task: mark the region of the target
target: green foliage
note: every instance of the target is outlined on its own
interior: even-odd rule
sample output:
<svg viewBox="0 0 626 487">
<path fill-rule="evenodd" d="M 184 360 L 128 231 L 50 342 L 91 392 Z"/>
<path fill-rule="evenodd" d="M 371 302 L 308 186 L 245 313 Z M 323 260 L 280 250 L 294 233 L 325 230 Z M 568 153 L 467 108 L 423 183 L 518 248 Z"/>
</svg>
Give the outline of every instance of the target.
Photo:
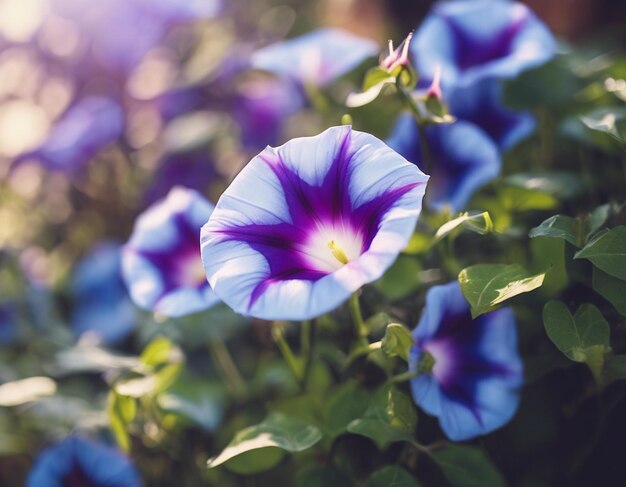
<svg viewBox="0 0 626 487">
<path fill-rule="evenodd" d="M 440 227 L 435 234 L 434 243 L 440 240 L 455 230 L 461 228 L 463 228 L 482 235 L 493 231 L 493 223 L 488 212 L 473 213 L 471 214 L 466 212 L 459 215 L 459 216 L 447 222 Z"/>
<path fill-rule="evenodd" d="M 136 400 L 132 397 L 121 395 L 114 390 L 110 390 L 107 403 L 107 413 L 111 427 L 117 442 L 121 449 L 128 452 L 130 449 L 130 439 L 129 428 L 137 413 L 137 405 Z"/>
<path fill-rule="evenodd" d="M 598 108 L 587 114 L 579 118 L 585 126 L 591 130 L 597 131 L 608 135 L 623 145 L 626 145 L 626 109 L 622 107 L 614 107 L 610 108 Z"/>
<path fill-rule="evenodd" d="M 503 487 L 506 485 L 504 480 L 499 472 L 491 462 L 483 450 L 475 447 L 450 444 L 443 448 L 433 452 L 434 459 L 439 465 L 447 479 L 453 487 Z"/>
<path fill-rule="evenodd" d="M 543 319 L 547 335 L 559 350 L 572 361 L 585 363 L 589 366 L 597 380 L 600 381 L 604 360 L 604 356 L 610 346 L 610 332 L 609 325 L 597 308 L 591 304 L 582 304 L 573 317 L 566 305 L 558 301 L 550 301 L 544 306 Z"/>
<path fill-rule="evenodd" d="M 462 270 L 459 274 L 458 278 L 463 294 L 470 304 L 473 318 L 493 310 L 500 304 L 509 299 L 520 294 L 529 292 L 541 286 L 545 276 L 545 272 L 531 275 L 520 266 L 516 264 L 511 265 L 495 264 L 478 264 Z"/>
<path fill-rule="evenodd" d="M 409 353 L 410 349 L 413 343 L 413 339 L 410 331 L 402 325 L 397 323 L 392 323 L 387 326 L 384 337 L 382 341 L 382 350 L 391 357 L 398 356 L 408 363 Z"/>
<path fill-rule="evenodd" d="M 618 226 L 600 234 L 586 245 L 583 249 L 576 253 L 575 258 L 578 259 L 584 258 L 590 260 L 596 267 L 609 274 L 622 280 L 626 280 L 626 226 Z"/>
<path fill-rule="evenodd" d="M 594 266 L 593 272 L 592 283 L 593 289 L 611 303 L 622 316 L 626 316 L 626 281 L 617 278 L 595 267 Z"/>
<path fill-rule="evenodd" d="M 421 484 L 408 472 L 404 468 L 396 466 L 386 466 L 375 472 L 369 477 L 365 483 L 365 487 L 420 487 Z"/>
<path fill-rule="evenodd" d="M 417 422 L 417 415 L 412 400 L 392 385 L 381 388 L 375 393 L 362 417 L 352 421 L 347 425 L 347 430 L 352 433 L 368 437 L 374 441 L 381 450 L 385 448 L 392 442 L 403 441 L 414 442 L 414 433 Z"/>
<path fill-rule="evenodd" d="M 208 460 L 207 467 L 212 468 L 224 464 L 229 469 L 240 474 L 253 474 L 270 468 L 280 461 L 285 452 L 299 452 L 310 448 L 320 441 L 322 437 L 320 429 L 315 426 L 283 414 L 274 412 L 269 414 L 265 420 L 257 425 L 246 428 L 238 433 L 223 451 L 218 455 Z"/>
</svg>

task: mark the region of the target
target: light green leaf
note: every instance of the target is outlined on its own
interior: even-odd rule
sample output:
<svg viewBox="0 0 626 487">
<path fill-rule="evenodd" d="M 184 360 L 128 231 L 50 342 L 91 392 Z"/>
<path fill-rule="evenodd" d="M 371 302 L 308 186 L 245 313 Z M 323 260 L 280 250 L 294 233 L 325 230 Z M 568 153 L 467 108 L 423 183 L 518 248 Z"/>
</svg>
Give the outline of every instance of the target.
<svg viewBox="0 0 626 487">
<path fill-rule="evenodd" d="M 129 425 L 135 418 L 137 410 L 136 399 L 118 394 L 114 389 L 109 392 L 107 403 L 107 413 L 110 425 L 117 442 L 121 449 L 127 452 L 130 450 L 130 438 L 128 430 Z"/>
<path fill-rule="evenodd" d="M 589 260 L 597 267 L 603 271 L 613 276 L 626 281 L 626 226 L 617 226 L 601 234 L 590 242 L 581 250 L 575 254 L 574 258 L 579 259 L 584 258 Z"/>
<path fill-rule="evenodd" d="M 455 487 L 505 487 L 505 482 L 501 474 L 492 463 L 483 450 L 475 447 L 448 444 L 445 448 L 433 451 L 433 456 L 435 460 L 439 465 L 448 481 Z"/>
<path fill-rule="evenodd" d="M 557 198 L 551 194 L 544 192 L 521 187 L 509 186 L 501 190 L 499 196 L 499 201 L 503 208 L 507 210 L 514 211 L 547 210 L 555 208 L 558 204 Z"/>
<path fill-rule="evenodd" d="M 398 323 L 392 323 L 387 326 L 385 334 L 382 341 L 382 350 L 391 357 L 399 356 L 401 358 L 406 362 L 408 362 L 409 352 L 413 343 L 413 339 L 410 330 Z"/>
<path fill-rule="evenodd" d="M 541 286 L 545 277 L 545 273 L 531 275 L 519 265 L 487 264 L 478 264 L 462 270 L 459 274 L 458 278 L 463 294 L 470 304 L 473 318 L 492 310 L 499 304 L 517 295 L 531 291 Z"/>
<path fill-rule="evenodd" d="M 345 101 L 346 106 L 353 108 L 363 106 L 368 104 L 375 100 L 387 86 L 396 84 L 396 76 L 383 69 L 377 67 L 369 70 L 365 77 L 361 93 L 350 93 Z"/>
<path fill-rule="evenodd" d="M 408 471 L 401 467 L 397 466 L 385 466 L 372 474 L 365 483 L 365 487 L 419 487 L 420 484 Z"/>
<path fill-rule="evenodd" d="M 606 273 L 596 267 L 593 268 L 592 282 L 592 286 L 594 290 L 608 300 L 622 316 L 626 316 L 626 281 L 621 280 Z"/>
<path fill-rule="evenodd" d="M 315 426 L 283 414 L 274 412 L 269 415 L 262 423 L 246 428 L 238 433 L 224 450 L 218 455 L 208 460 L 207 465 L 209 469 L 227 462 L 226 467 L 236 472 L 244 474 L 250 474 L 262 471 L 270 468 L 280 461 L 285 452 L 298 452 L 308 449 L 322 439 L 322 432 Z"/>
<path fill-rule="evenodd" d="M 435 234 L 435 242 L 440 240 L 457 228 L 462 227 L 479 234 L 485 234 L 493 231 L 493 223 L 488 212 L 477 213 L 471 214 L 466 212 L 459 215 L 459 216 L 445 223 L 439 228 Z"/>
<path fill-rule="evenodd" d="M 580 248 L 585 244 L 586 228 L 582 221 L 578 219 L 561 215 L 554 215 L 543 222 L 537 227 L 530 230 L 529 235 L 531 238 L 540 237 L 561 238 L 573 245 Z"/>
<path fill-rule="evenodd" d="M 158 337 L 147 345 L 140 357 L 142 363 L 153 368 L 169 363 L 178 363 L 182 361 L 183 357 L 181 350 L 169 340 L 164 337 Z"/>
</svg>

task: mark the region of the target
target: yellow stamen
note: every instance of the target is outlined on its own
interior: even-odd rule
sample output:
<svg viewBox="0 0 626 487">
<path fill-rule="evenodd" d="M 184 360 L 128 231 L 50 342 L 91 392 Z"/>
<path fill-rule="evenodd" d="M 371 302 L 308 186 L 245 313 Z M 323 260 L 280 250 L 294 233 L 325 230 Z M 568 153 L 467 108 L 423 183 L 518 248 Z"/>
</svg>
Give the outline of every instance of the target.
<svg viewBox="0 0 626 487">
<path fill-rule="evenodd" d="M 331 251 L 333 255 L 339 262 L 343 264 L 348 264 L 349 260 L 346 254 L 341 247 L 340 247 L 336 244 L 334 240 L 332 240 L 328 243 L 328 247 Z"/>
</svg>

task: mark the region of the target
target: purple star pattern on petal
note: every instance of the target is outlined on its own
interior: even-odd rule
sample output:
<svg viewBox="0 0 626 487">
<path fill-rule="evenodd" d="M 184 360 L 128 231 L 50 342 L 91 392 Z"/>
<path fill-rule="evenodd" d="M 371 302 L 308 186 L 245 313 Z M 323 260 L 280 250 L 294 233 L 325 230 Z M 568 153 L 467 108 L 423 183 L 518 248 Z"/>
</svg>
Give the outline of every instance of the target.
<svg viewBox="0 0 626 487">
<path fill-rule="evenodd" d="M 506 307 L 472 320 L 469 307 L 456 281 L 446 285 L 433 287 L 426 295 L 426 305 L 421 319 L 413 334 L 415 341 L 410 354 L 409 369 L 420 373 L 411 382 L 414 401 L 428 413 L 437 416 L 444 432 L 451 440 L 458 441 L 489 433 L 505 424 L 513 417 L 518 405 L 518 390 L 522 383 L 522 364 L 517 349 L 517 337 L 515 321 L 512 311 Z"/>
<path fill-rule="evenodd" d="M 213 215 L 201 232 L 202 254 L 209 281 L 217 294 L 237 312 L 267 319 L 307 319 L 335 308 L 361 286 L 379 277 L 406 245 L 415 225 L 428 177 L 373 136 L 343 126 L 329 129 L 318 136 L 295 139 L 276 149 L 269 147 L 251 161 L 222 196 Z"/>
<path fill-rule="evenodd" d="M 199 234 L 201 226 L 210 216 L 213 206 L 197 192 L 183 187 L 174 187 L 166 198 L 153 205 L 139 217 L 128 243 L 123 247 L 122 266 L 123 276 L 133 300 L 139 306 L 167 316 L 177 317 L 201 311 L 214 305 L 218 301 L 208 284 L 202 269 L 199 245 Z"/>
</svg>

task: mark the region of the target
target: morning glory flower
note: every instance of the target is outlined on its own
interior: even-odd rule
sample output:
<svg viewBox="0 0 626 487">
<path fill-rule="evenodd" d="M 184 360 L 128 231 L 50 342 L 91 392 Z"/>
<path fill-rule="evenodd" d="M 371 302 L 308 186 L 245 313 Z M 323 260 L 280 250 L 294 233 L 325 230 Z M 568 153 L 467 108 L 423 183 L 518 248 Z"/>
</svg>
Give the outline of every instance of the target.
<svg viewBox="0 0 626 487">
<path fill-rule="evenodd" d="M 122 108 L 112 99 L 101 97 L 88 97 L 79 101 L 68 109 L 55 124 L 47 138 L 38 149 L 19 157 L 18 162 L 30 158 L 38 159 L 47 169 L 66 171 L 70 172 L 83 166 L 101 151 L 120 137 L 123 131 L 124 119 Z"/>
<path fill-rule="evenodd" d="M 118 450 L 86 438 L 75 436 L 71 436 L 45 449 L 38 457 L 28 476 L 27 487 L 57 487 L 61 486 L 76 487 L 140 487 L 142 483 L 138 472 L 129 459 Z"/>
<path fill-rule="evenodd" d="M 461 441 L 489 433 L 510 421 L 517 409 L 519 400 L 518 391 L 523 379 L 522 363 L 517 350 L 517 336 L 515 318 L 510 308 L 502 308 L 472 320 L 469 305 L 462 295 L 458 281 L 431 288 L 426 295 L 426 303 L 421 320 L 413 333 L 414 344 L 410 351 L 409 368 L 419 374 L 411 380 L 411 388 L 414 401 L 427 413 L 438 417 L 440 425 L 447 437 L 454 441 Z"/>
<path fill-rule="evenodd" d="M 526 70 L 543 64 L 555 56 L 556 42 L 547 28 L 526 5 L 517 2 L 486 0 L 457 0 L 437 3 L 413 37 L 411 51 L 417 70 L 423 80 L 432 80 L 437 68 L 441 67 L 442 85 L 445 89 L 452 86 L 468 86 L 482 79 L 493 77 L 500 78 L 511 78 Z"/>
<path fill-rule="evenodd" d="M 498 148 L 488 135 L 477 126 L 469 122 L 458 121 L 452 124 L 440 124 L 430 125 L 425 128 L 429 151 L 432 160 L 430 170 L 431 176 L 425 201 L 429 207 L 438 210 L 448 207 L 454 212 L 462 210 L 476 190 L 499 175 L 501 163 Z M 421 170 L 427 168 L 422 157 L 420 139 L 415 119 L 409 113 L 400 115 L 387 142 L 389 146 L 410 161 L 415 162 Z"/>
<path fill-rule="evenodd" d="M 293 139 L 281 147 L 265 149 L 245 167 L 223 194 L 201 234 L 202 257 L 209 281 L 218 296 L 237 312 L 264 319 L 309 319 L 334 309 L 363 285 L 380 277 L 407 244 L 416 224 L 428 177 L 374 136 L 353 130 L 349 126 L 331 127 L 318 136 Z"/>
<path fill-rule="evenodd" d="M 516 112 L 503 105 L 502 98 L 503 84 L 498 79 L 484 80 L 469 87 L 454 90 L 449 99 L 450 112 L 459 119 L 466 120 L 472 122 L 489 134 L 503 152 L 518 142 L 527 137 L 535 130 L 536 121 L 530 112 Z"/>
<path fill-rule="evenodd" d="M 136 309 L 131 301 L 121 276 L 121 246 L 112 242 L 104 242 L 95 246 L 79 263 L 73 275 L 71 285 L 74 297 L 74 304 L 71 316 L 71 321 L 74 332 L 77 336 L 87 333 L 95 335 L 105 344 L 115 343 L 124 339 L 133 329 L 136 323 L 137 316 Z"/>
<path fill-rule="evenodd" d="M 169 192 L 166 198 L 154 204 L 138 217 L 132 234 L 122 253 L 122 273 L 132 299 L 138 306 L 165 316 L 178 317 L 207 309 L 217 303 L 217 299 L 206 281 L 200 256 L 199 238 L 201 226 L 206 222 L 213 210 L 213 205 L 196 191 L 181 187 L 176 187 Z"/>
<path fill-rule="evenodd" d="M 261 49 L 254 54 L 251 61 L 252 67 L 290 78 L 302 84 L 323 87 L 355 68 L 366 59 L 376 55 L 379 50 L 377 43 L 372 40 L 360 37 L 343 30 L 332 28 L 322 28 L 299 37 L 274 44 Z"/>
</svg>

